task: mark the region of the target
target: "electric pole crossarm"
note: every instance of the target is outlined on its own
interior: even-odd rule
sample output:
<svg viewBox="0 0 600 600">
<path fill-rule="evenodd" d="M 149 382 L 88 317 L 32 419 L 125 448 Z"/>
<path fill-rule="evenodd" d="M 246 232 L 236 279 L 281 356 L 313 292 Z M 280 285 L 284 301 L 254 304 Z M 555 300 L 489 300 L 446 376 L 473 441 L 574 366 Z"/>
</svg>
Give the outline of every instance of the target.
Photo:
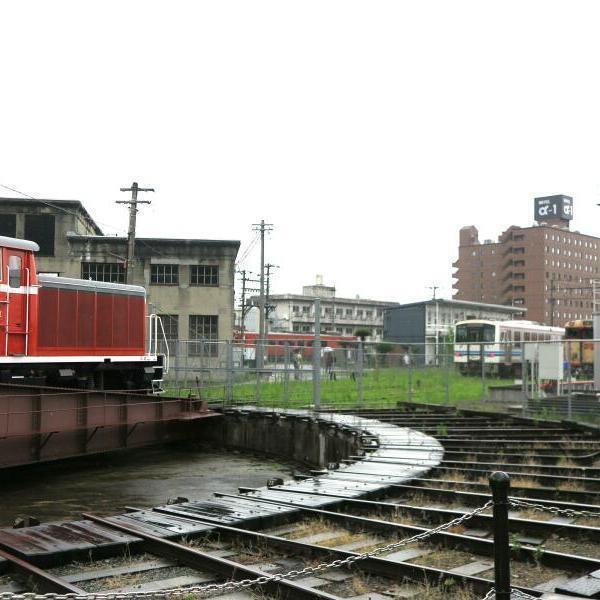
<svg viewBox="0 0 600 600">
<path fill-rule="evenodd" d="M 120 200 L 115 202 L 118 204 L 129 204 L 129 216 L 128 239 L 127 251 L 126 274 L 126 281 L 129 285 L 133 283 L 133 272 L 135 249 L 136 217 L 138 211 L 137 204 L 151 204 L 150 200 L 138 200 L 138 192 L 155 192 L 154 188 L 140 188 L 137 182 L 133 182 L 130 188 L 119 188 L 123 192 L 131 192 L 131 200 Z"/>
</svg>

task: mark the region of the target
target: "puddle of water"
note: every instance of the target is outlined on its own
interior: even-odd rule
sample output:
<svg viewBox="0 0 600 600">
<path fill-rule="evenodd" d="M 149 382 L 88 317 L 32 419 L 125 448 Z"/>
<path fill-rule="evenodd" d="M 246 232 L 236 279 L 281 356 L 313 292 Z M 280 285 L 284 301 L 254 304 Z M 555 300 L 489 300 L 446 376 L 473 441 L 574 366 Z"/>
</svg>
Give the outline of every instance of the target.
<svg viewBox="0 0 600 600">
<path fill-rule="evenodd" d="M 78 518 L 82 512 L 93 512 L 101 515 L 122 512 L 125 506 L 145 508 L 164 503 L 170 498 L 184 496 L 191 500 L 212 498 L 213 492 L 236 493 L 239 486 L 258 487 L 266 484 L 267 479 L 274 477 L 290 478 L 292 468 L 273 461 L 220 452 L 209 452 L 193 447 L 177 446 L 148 448 L 46 465 L 38 465 L 6 474 L 0 479 L 0 527 L 11 526 L 16 516 L 34 516 L 43 522 Z"/>
</svg>

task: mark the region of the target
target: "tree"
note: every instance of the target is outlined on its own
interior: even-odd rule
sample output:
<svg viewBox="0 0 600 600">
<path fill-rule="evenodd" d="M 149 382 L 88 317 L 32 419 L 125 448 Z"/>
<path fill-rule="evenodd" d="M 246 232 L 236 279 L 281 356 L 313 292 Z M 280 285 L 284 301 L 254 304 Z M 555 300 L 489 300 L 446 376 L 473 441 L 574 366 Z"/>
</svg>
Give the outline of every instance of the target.
<svg viewBox="0 0 600 600">
<path fill-rule="evenodd" d="M 376 352 L 379 354 L 387 354 L 393 351 L 393 346 L 391 343 L 387 342 L 383 342 L 376 345 Z"/>
<path fill-rule="evenodd" d="M 367 337 L 371 335 L 371 333 L 370 329 L 364 328 L 359 328 L 355 330 L 354 335 L 357 337 L 364 343 L 366 338 Z"/>
</svg>

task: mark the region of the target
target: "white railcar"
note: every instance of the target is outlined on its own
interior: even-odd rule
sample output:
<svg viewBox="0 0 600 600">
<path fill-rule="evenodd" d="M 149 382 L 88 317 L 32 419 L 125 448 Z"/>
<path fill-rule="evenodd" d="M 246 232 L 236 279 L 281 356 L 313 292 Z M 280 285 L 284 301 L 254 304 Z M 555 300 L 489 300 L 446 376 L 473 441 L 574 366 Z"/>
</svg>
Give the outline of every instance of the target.
<svg viewBox="0 0 600 600">
<path fill-rule="evenodd" d="M 523 348 L 524 342 L 549 342 L 564 339 L 565 332 L 563 328 L 541 325 L 535 322 L 522 320 L 516 321 L 466 320 L 456 323 L 455 328 L 454 361 L 463 373 L 474 372 L 481 372 L 481 363 L 483 359 L 485 371 L 505 376 L 520 376 Z"/>
</svg>

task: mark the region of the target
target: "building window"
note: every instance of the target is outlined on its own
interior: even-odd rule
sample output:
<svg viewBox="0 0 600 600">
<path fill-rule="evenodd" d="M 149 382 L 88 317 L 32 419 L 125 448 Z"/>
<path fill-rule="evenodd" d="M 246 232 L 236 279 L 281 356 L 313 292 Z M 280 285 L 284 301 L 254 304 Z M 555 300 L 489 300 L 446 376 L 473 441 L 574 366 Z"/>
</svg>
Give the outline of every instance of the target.
<svg viewBox="0 0 600 600">
<path fill-rule="evenodd" d="M 353 315 L 353 309 L 349 308 L 347 308 L 345 312 L 347 318 L 351 318 Z"/>
<path fill-rule="evenodd" d="M 219 286 L 219 270 L 217 265 L 192 265 L 190 269 L 190 285 L 197 286 Z"/>
<path fill-rule="evenodd" d="M 336 308 L 335 312 L 336 316 L 337 316 L 341 317 L 343 314 L 343 309 L 341 308 Z"/>
<path fill-rule="evenodd" d="M 365 311 L 365 313 L 366 319 L 371 319 L 373 316 L 373 311 L 369 310 Z"/>
<path fill-rule="evenodd" d="M 300 311 L 300 307 L 297 305 L 293 305 L 292 310 L 292 311 L 294 314 L 298 314 Z"/>
<path fill-rule="evenodd" d="M 309 314 L 310 310 L 310 307 L 308 306 L 302 306 L 302 313 L 305 314 Z"/>
<path fill-rule="evenodd" d="M 347 327 L 346 329 L 345 327 L 345 334 L 348 335 L 353 335 L 353 331 L 352 328 Z"/>
<path fill-rule="evenodd" d="M 218 339 L 218 315 L 189 315 L 189 334 L 190 340 L 196 341 L 197 340 L 205 343 L 194 343 L 190 344 L 190 355 L 218 356 L 218 344 L 216 343 Z"/>
<path fill-rule="evenodd" d="M 55 248 L 55 219 L 54 215 L 41 214 L 37 215 L 25 215 L 25 220 L 24 235 L 25 239 L 33 241 L 39 245 L 40 249 L 38 253 L 39 256 L 54 256 Z"/>
<path fill-rule="evenodd" d="M 115 283 L 125 283 L 125 269 L 123 263 L 110 263 L 88 262 L 82 262 L 81 279 Z"/>
<path fill-rule="evenodd" d="M 15 238 L 16 236 L 16 214 L 2 214 L 0 217 L 0 235 L 3 236 Z"/>
<path fill-rule="evenodd" d="M 178 285 L 179 281 L 179 265 L 175 264 L 151 264 L 151 272 L 150 283 L 156 285 Z"/>
</svg>

